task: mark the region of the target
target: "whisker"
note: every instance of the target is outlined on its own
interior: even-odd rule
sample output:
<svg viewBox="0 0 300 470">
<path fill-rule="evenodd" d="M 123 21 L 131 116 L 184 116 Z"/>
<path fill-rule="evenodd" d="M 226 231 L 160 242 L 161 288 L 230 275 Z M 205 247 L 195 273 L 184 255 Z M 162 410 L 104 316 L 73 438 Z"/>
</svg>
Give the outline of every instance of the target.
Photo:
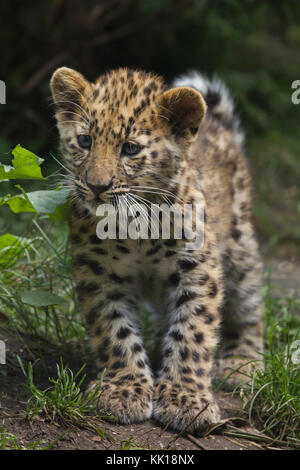
<svg viewBox="0 0 300 470">
<path fill-rule="evenodd" d="M 149 186 L 131 186 L 131 188 L 134 188 L 150 190 L 155 190 L 160 192 L 160 194 L 164 194 L 169 195 L 175 198 L 179 198 L 176 195 L 169 190 L 168 190 L 161 188 Z M 182 199 L 181 202 L 184 202 Z"/>
<path fill-rule="evenodd" d="M 92 114 L 89 106 L 88 101 L 84 95 L 78 90 L 75 91 L 79 94 L 79 96 L 83 98 L 83 100 L 84 100 L 89 112 L 89 116 L 88 118 L 90 123 L 90 119 Z"/>
<path fill-rule="evenodd" d="M 79 121 L 71 120 L 64 120 L 59 122 L 64 123 L 71 123 L 80 124 L 80 123 Z M 87 127 L 89 127 L 89 124 L 86 124 Z"/>
<path fill-rule="evenodd" d="M 148 226 L 149 221 L 149 217 L 148 213 L 142 205 L 135 199 L 134 195 L 128 195 L 130 201 L 133 201 L 138 207 L 140 213 L 147 226 Z"/>
<path fill-rule="evenodd" d="M 80 120 L 84 121 L 84 122 L 87 126 L 88 128 L 90 123 L 86 118 L 85 118 L 79 114 L 71 111 L 62 111 L 63 114 L 72 114 L 79 117 Z M 68 122 L 67 120 L 66 122 Z M 76 122 L 75 120 L 74 122 Z"/>
<path fill-rule="evenodd" d="M 90 109 L 89 109 L 90 115 L 88 115 L 88 114 L 79 104 L 69 100 L 59 100 L 52 104 L 54 104 L 54 105 L 58 103 L 68 103 L 76 106 L 80 108 L 85 114 L 87 118 L 89 123 L 90 123 L 90 119 L 91 115 Z M 79 95 L 83 97 L 83 96 L 78 90 Z M 89 107 L 86 101 L 87 106 Z"/>
<path fill-rule="evenodd" d="M 144 203 L 145 203 L 145 204 L 150 210 L 151 212 L 152 210 L 152 206 L 151 208 L 152 203 L 146 199 L 140 196 L 136 195 L 131 195 L 138 200 L 139 200 Z M 161 226 L 161 222 L 160 222 L 159 218 L 155 212 L 152 212 L 155 216 L 160 226 Z"/>
<path fill-rule="evenodd" d="M 132 215 L 132 217 L 134 220 L 135 226 L 137 231 L 138 225 L 136 220 L 136 216 L 135 218 L 132 208 L 132 205 L 130 201 L 126 197 L 125 202 L 125 203 L 129 211 Z"/>
<path fill-rule="evenodd" d="M 182 199 L 181 199 L 177 196 L 176 196 L 171 193 L 172 194 L 167 193 L 169 192 L 165 193 L 158 191 L 144 190 L 143 189 L 141 190 L 131 188 L 132 191 L 135 192 L 148 193 L 156 195 L 159 195 L 163 197 L 164 196 L 168 196 L 177 199 L 182 203 L 183 203 Z"/>
<path fill-rule="evenodd" d="M 65 166 L 50 152 L 49 151 L 50 156 L 63 168 L 72 176 L 74 176 L 72 172 Z"/>
</svg>

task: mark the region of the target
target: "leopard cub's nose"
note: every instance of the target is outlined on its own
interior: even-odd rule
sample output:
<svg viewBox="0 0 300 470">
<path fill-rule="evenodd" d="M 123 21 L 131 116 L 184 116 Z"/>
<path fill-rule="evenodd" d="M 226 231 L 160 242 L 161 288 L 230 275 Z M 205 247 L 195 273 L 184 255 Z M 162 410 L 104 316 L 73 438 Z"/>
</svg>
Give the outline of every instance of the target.
<svg viewBox="0 0 300 470">
<path fill-rule="evenodd" d="M 113 183 L 112 181 L 108 184 L 92 184 L 87 181 L 87 186 L 93 191 L 95 195 L 98 195 L 110 189 Z"/>
</svg>

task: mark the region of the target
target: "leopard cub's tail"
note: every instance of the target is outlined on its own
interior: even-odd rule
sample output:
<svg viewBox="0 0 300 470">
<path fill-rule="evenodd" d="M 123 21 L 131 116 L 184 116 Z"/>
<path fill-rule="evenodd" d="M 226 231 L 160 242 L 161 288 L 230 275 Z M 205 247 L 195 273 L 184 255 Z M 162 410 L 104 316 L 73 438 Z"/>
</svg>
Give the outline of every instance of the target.
<svg viewBox="0 0 300 470">
<path fill-rule="evenodd" d="M 215 77 L 211 79 L 209 79 L 204 75 L 197 71 L 191 71 L 186 74 L 180 76 L 174 79 L 172 83 L 172 87 L 183 86 L 189 86 L 199 91 L 205 100 L 208 108 L 208 112 L 212 114 L 215 118 L 220 120 L 224 126 L 232 132 L 234 139 L 237 144 L 242 144 L 244 140 L 244 134 L 240 127 L 240 122 L 235 110 L 234 102 L 226 85 L 219 79 Z"/>
</svg>

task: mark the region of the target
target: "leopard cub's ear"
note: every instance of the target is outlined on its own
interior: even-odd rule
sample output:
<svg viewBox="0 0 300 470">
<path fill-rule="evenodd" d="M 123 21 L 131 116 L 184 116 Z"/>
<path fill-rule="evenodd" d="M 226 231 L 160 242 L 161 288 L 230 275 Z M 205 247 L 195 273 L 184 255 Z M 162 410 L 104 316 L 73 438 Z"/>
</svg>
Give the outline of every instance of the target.
<svg viewBox="0 0 300 470">
<path fill-rule="evenodd" d="M 206 113 L 206 104 L 201 94 L 193 88 L 187 87 L 176 87 L 168 90 L 158 97 L 157 103 L 159 110 L 159 114 L 163 120 L 168 122 L 172 132 L 179 140 L 184 139 L 190 142 L 194 139 L 200 125 Z"/>
<path fill-rule="evenodd" d="M 65 67 L 61 67 L 56 70 L 53 74 L 50 83 L 50 87 L 52 94 L 52 96 L 58 110 L 65 110 L 63 111 L 71 110 L 75 106 L 80 105 L 83 95 L 83 94 L 89 86 L 89 82 L 85 79 L 83 75 L 76 71 L 72 69 Z"/>
</svg>

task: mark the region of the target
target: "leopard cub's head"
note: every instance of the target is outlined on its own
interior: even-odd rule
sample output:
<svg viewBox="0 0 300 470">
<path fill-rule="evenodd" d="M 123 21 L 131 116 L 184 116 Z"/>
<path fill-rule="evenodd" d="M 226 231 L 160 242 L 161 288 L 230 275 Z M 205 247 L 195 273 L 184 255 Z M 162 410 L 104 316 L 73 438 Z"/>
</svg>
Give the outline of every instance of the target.
<svg viewBox="0 0 300 470">
<path fill-rule="evenodd" d="M 136 199 L 145 197 L 148 201 L 156 198 L 160 190 L 169 187 L 190 144 L 195 138 L 199 126 L 205 114 L 206 106 L 202 97 L 196 90 L 187 87 L 167 88 L 161 78 L 150 73 L 127 69 L 119 69 L 103 74 L 92 84 L 79 73 L 65 66 L 56 70 L 51 79 L 51 89 L 56 110 L 56 116 L 60 137 L 60 147 L 67 172 L 66 176 L 73 197 L 82 200 L 85 206 L 94 214 L 100 202 L 116 201 L 121 194 Z"/>
</svg>

